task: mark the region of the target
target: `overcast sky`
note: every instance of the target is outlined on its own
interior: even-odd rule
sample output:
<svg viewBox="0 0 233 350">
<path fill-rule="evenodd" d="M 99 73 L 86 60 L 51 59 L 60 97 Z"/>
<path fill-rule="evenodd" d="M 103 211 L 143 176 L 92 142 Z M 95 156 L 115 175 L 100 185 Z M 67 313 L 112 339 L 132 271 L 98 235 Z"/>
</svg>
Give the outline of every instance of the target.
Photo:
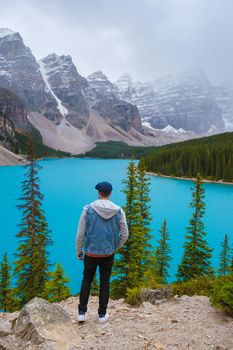
<svg viewBox="0 0 233 350">
<path fill-rule="evenodd" d="M 129 73 L 136 79 L 144 81 L 158 78 L 164 75 L 196 68 L 202 68 L 213 82 L 220 82 L 226 80 L 232 80 L 233 58 L 233 0 L 227 0 L 7 0 L 0 0 L 0 27 L 7 27 L 20 32 L 26 45 L 30 47 L 37 58 L 41 58 L 50 53 L 55 52 L 59 54 L 70 54 L 80 73 L 85 76 L 100 68 L 113 82 L 123 73 Z"/>
</svg>

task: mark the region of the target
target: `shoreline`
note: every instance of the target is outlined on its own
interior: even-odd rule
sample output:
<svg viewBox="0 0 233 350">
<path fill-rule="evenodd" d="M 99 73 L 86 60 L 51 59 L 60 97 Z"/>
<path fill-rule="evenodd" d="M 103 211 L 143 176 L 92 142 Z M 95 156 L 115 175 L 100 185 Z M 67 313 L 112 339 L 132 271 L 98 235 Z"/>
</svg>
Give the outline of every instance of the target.
<svg viewBox="0 0 233 350">
<path fill-rule="evenodd" d="M 160 174 L 148 171 L 147 170 L 146 174 L 157 177 L 172 179 L 183 180 L 191 181 L 195 181 L 195 178 L 182 177 L 167 175 Z M 22 155 L 19 155 L 18 162 L 19 163 L 3 164 L 3 162 L 0 162 L 0 169 L 1 167 L 10 166 L 21 166 L 26 164 L 26 162 Z M 202 177 L 202 182 L 205 183 L 220 184 L 224 185 L 228 185 L 233 186 L 233 181 L 231 182 L 227 182 L 219 180 L 210 180 L 203 178 Z M 79 158 L 80 157 L 50 157 L 46 156 L 48 157 L 43 157 L 36 159 L 39 161 L 48 160 L 46 159 L 51 159 L 78 158 L 101 159 L 104 159 L 102 158 L 82 157 Z M 112 158 L 112 159 L 119 160 L 119 159 Z"/>
<path fill-rule="evenodd" d="M 155 176 L 156 177 L 167 178 L 180 180 L 195 181 L 195 178 L 178 177 L 176 176 L 166 175 L 150 172 L 145 172 L 149 175 Z M 219 180 L 209 180 L 202 178 L 202 182 L 207 183 L 220 184 L 225 185 L 229 185 L 233 186 L 233 182 L 226 182 Z"/>
</svg>

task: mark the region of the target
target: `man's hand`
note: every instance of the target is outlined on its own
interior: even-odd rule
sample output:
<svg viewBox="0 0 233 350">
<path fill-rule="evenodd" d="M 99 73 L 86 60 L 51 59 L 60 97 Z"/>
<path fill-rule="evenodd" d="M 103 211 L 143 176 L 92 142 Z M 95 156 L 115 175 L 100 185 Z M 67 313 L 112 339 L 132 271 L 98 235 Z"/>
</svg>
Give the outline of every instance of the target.
<svg viewBox="0 0 233 350">
<path fill-rule="evenodd" d="M 83 260 L 83 253 L 82 252 L 78 252 L 77 254 L 77 258 L 80 260 Z"/>
</svg>

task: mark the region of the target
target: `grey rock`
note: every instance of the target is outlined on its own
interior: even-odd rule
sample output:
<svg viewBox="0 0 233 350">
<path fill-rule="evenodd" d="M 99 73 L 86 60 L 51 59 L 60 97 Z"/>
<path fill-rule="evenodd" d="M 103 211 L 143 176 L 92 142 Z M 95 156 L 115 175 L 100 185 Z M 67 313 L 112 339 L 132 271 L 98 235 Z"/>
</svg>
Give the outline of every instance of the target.
<svg viewBox="0 0 233 350">
<path fill-rule="evenodd" d="M 12 333 L 12 326 L 11 322 L 8 321 L 1 318 L 0 319 L 0 337 L 4 337 Z"/>
<path fill-rule="evenodd" d="M 190 71 L 180 74 L 167 76 L 152 82 L 140 83 L 142 82 L 133 82 L 131 78 L 127 75 L 123 76 L 115 83 L 119 90 L 119 97 L 135 104 L 138 108 L 143 122 L 147 122 L 154 128 L 159 129 L 163 129 L 169 126 L 177 130 L 182 129 L 182 131 L 193 132 L 198 135 L 223 131 L 225 127 L 221 111 L 215 97 L 215 89 L 206 77 L 202 71 Z"/>
<path fill-rule="evenodd" d="M 172 297 L 172 290 L 167 287 L 162 287 L 164 288 L 150 289 L 142 288 L 140 294 L 141 303 L 142 302 L 149 302 L 152 304 L 156 304 L 158 300 L 169 299 Z"/>
<path fill-rule="evenodd" d="M 136 106 L 123 99 L 120 98 L 119 93 L 117 86 L 111 83 L 106 76 L 100 70 L 88 76 L 87 78 L 89 87 L 85 92 L 88 100 L 92 109 L 99 112 L 100 116 L 104 118 L 111 126 L 115 127 L 119 127 L 128 132 L 131 126 L 138 131 L 142 132 L 141 118 L 140 118 L 138 110 Z"/>
<path fill-rule="evenodd" d="M 59 56 L 54 53 L 50 54 L 41 60 L 41 65 L 42 65 L 48 80 L 50 87 L 55 95 L 60 99 L 63 105 L 67 109 L 66 118 L 67 120 L 76 127 L 80 129 L 86 125 L 89 119 L 90 112 L 89 111 L 89 106 L 85 96 L 84 97 L 83 89 L 88 86 L 86 79 L 81 76 L 78 72 L 72 60 L 71 56 L 67 55 L 68 56 L 63 55 Z"/>
<path fill-rule="evenodd" d="M 48 90 L 42 76 L 39 65 L 37 62 L 30 49 L 26 47 L 20 34 L 16 32 L 7 33 L 4 35 L 4 29 L 0 29 L 0 33 L 3 33 L 0 37 L 0 86 L 15 92 L 25 105 L 28 111 L 38 112 L 42 113 L 52 120 L 59 120 L 61 117 L 58 109 L 56 100 Z"/>
<path fill-rule="evenodd" d="M 131 104 L 119 99 L 115 95 L 109 94 L 111 95 L 103 95 L 97 94 L 98 98 L 95 104 L 91 107 L 95 110 L 99 112 L 100 116 L 104 118 L 111 126 L 115 127 L 119 127 L 128 132 L 131 126 L 132 127 L 142 133 L 142 128 L 141 121 L 137 107 Z"/>
<path fill-rule="evenodd" d="M 50 87 L 55 95 L 60 99 L 63 105 L 67 110 L 65 117 L 71 124 L 80 129 L 86 126 L 89 120 L 91 110 L 96 111 L 113 127 L 119 127 L 126 131 L 132 127 L 141 132 L 142 130 L 141 122 L 137 107 L 119 98 L 116 86 L 112 84 L 104 74 L 100 71 L 93 73 L 86 79 L 79 74 L 70 56 L 59 56 L 54 53 L 42 59 L 41 63 L 46 74 Z"/>
<path fill-rule="evenodd" d="M 150 309 L 152 305 L 152 303 L 148 301 L 143 301 L 141 305 L 140 306 L 141 308 Z"/>
<path fill-rule="evenodd" d="M 88 85 L 93 89 L 94 89 L 101 94 L 106 94 L 110 93 L 113 94 L 117 94 L 117 88 L 114 84 L 109 81 L 107 77 L 103 72 L 99 70 L 93 73 L 87 77 Z"/>
<path fill-rule="evenodd" d="M 6 144 L 5 146 L 7 146 L 8 140 L 8 138 L 13 139 L 15 136 L 15 128 L 12 122 L 7 118 L 5 114 L 3 114 L 0 110 L 0 134 L 1 142 L 4 146 L 4 143 Z"/>
<path fill-rule="evenodd" d="M 178 299 L 184 301 L 189 301 L 190 297 L 186 295 L 183 295 Z"/>
<path fill-rule="evenodd" d="M 31 131 L 31 126 L 28 120 L 26 107 L 22 100 L 13 92 L 7 89 L 0 87 L 0 112 L 6 116 L 9 121 L 11 121 L 16 128 L 23 129 L 27 131 Z"/>
<path fill-rule="evenodd" d="M 233 131 L 233 85 L 228 83 L 223 83 L 216 87 L 215 88 L 215 99 L 220 110 L 225 124 L 225 131 Z"/>
<path fill-rule="evenodd" d="M 34 298 L 27 304 L 23 308 L 20 313 L 18 318 L 13 326 L 13 331 L 17 336 L 26 341 L 30 340 L 33 343 L 38 345 L 45 343 L 49 345 L 48 349 L 70 349 L 78 345 L 81 339 L 68 315 L 59 305 L 51 304 L 43 299 L 39 298 Z"/>
</svg>

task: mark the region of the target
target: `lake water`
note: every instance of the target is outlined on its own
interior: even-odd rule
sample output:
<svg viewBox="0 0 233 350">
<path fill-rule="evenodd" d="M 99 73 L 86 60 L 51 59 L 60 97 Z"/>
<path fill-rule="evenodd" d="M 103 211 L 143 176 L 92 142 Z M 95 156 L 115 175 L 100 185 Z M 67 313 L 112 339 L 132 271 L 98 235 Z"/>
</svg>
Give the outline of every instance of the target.
<svg viewBox="0 0 233 350">
<path fill-rule="evenodd" d="M 74 294 L 79 291 L 82 275 L 82 262 L 77 260 L 75 254 L 75 239 L 78 220 L 84 205 L 96 199 L 96 191 L 94 187 L 98 181 L 108 181 L 112 183 L 114 188 L 112 200 L 120 205 L 124 205 L 124 195 L 121 191 L 122 187 L 121 182 L 126 175 L 127 160 L 68 159 L 57 160 L 44 160 L 40 162 L 43 167 L 41 171 L 41 189 L 45 197 L 44 202 L 44 207 L 54 243 L 50 250 L 50 261 L 55 262 L 61 262 L 71 280 L 70 285 Z M 168 229 L 171 237 L 170 242 L 172 250 L 172 259 L 170 271 L 171 279 L 173 280 L 182 255 L 185 231 L 191 214 L 190 204 L 192 182 L 188 181 L 150 176 L 151 182 L 151 210 L 153 217 L 152 227 L 153 233 L 153 243 L 155 243 L 163 218 L 167 219 Z M 208 184 L 204 185 L 206 190 L 206 212 L 204 220 L 209 244 L 213 249 L 213 266 L 218 267 L 220 246 L 225 233 L 229 235 L 233 244 L 233 185 Z M 23 168 L 19 166 L 9 167 L 0 167 L 0 184 L 1 188 L 0 207 L 0 259 L 6 250 L 12 262 L 14 258 L 14 253 L 17 246 L 15 235 L 18 229 L 17 225 L 20 221 L 20 214 L 16 208 L 17 199 L 20 195 L 20 184 L 23 177 Z"/>
</svg>

